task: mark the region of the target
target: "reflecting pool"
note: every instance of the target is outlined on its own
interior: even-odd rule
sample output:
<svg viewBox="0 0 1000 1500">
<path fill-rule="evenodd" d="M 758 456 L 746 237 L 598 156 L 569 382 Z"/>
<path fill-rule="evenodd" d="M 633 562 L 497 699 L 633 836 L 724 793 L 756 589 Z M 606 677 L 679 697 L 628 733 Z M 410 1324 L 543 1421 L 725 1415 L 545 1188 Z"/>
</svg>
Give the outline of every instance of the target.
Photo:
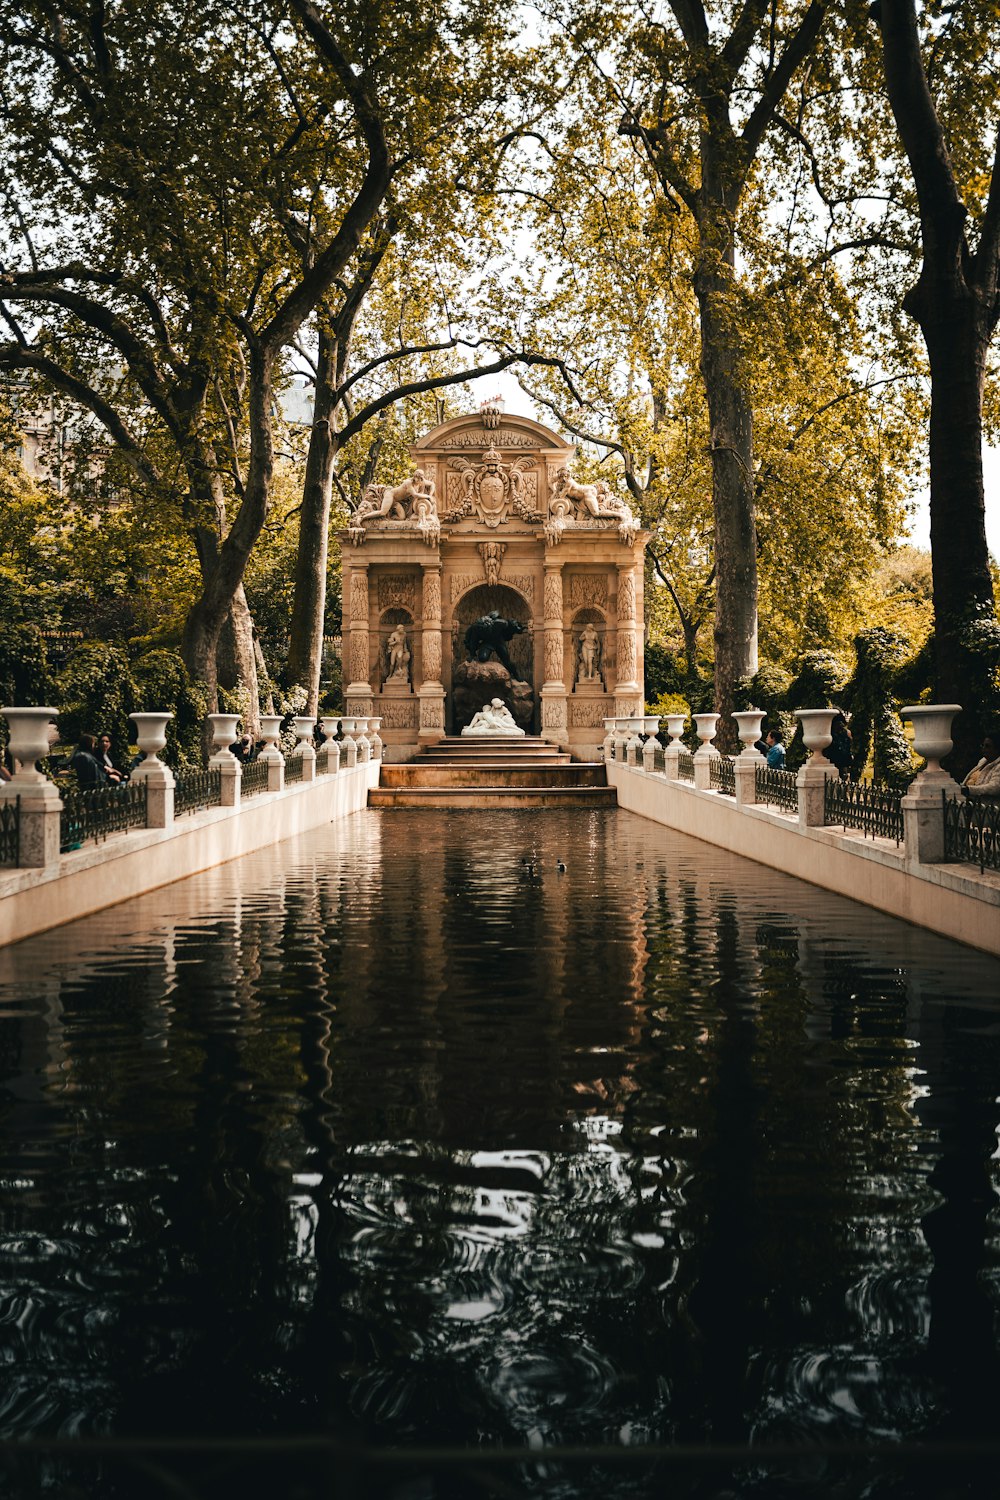
<svg viewBox="0 0 1000 1500">
<path fill-rule="evenodd" d="M 677 1476 L 632 1460 L 659 1445 L 812 1447 L 814 1458 L 685 1469 L 673 1494 L 982 1495 L 967 1448 L 995 1437 L 1000 1395 L 1000 1170 L 1000 962 L 621 812 L 370 812 L 0 952 L 0 1436 L 8 1439 L 145 1439 L 167 1451 L 173 1439 L 335 1436 L 358 1461 L 337 1460 L 336 1483 L 263 1441 L 249 1469 L 186 1458 L 162 1489 L 158 1456 L 141 1479 L 115 1456 L 54 1449 L 12 1460 L 7 1494 L 282 1496 L 664 1495 Z M 578 1454 L 472 1472 L 446 1459 L 373 1471 L 364 1456 L 413 1447 L 611 1449 L 630 1462 Z M 958 1445 L 948 1472 L 894 1467 L 853 1447 L 921 1441 Z"/>
</svg>

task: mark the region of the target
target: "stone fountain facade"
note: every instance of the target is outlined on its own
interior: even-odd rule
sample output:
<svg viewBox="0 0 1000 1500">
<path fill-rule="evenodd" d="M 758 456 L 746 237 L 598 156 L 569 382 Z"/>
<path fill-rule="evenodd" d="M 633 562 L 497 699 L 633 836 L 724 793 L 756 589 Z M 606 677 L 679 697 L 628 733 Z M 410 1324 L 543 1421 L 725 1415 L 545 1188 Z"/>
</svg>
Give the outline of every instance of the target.
<svg viewBox="0 0 1000 1500">
<path fill-rule="evenodd" d="M 544 425 L 489 403 L 477 414 L 460 416 L 433 429 L 410 449 L 414 473 L 392 484 L 371 486 L 341 539 L 343 568 L 343 671 L 346 714 L 381 715 L 386 760 L 402 760 L 449 734 L 458 734 L 481 704 L 498 695 L 509 704 L 523 729 L 590 759 L 600 751 L 606 717 L 643 712 L 643 555 L 647 537 L 626 504 L 604 484 L 581 484 L 572 477 L 574 449 Z M 464 636 L 471 623 L 492 610 L 523 627 L 508 643 L 513 675 L 496 662 L 467 664 Z"/>
</svg>

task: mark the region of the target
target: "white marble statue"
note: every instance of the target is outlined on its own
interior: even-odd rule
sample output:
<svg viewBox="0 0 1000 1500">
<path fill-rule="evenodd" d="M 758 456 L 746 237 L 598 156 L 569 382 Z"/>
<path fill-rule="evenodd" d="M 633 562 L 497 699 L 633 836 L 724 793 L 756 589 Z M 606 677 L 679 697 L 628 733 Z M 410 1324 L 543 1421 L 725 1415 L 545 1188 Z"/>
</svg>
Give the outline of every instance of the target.
<svg viewBox="0 0 1000 1500">
<path fill-rule="evenodd" d="M 463 736 L 524 736 L 525 731 L 517 725 L 509 710 L 500 698 L 494 698 L 490 704 L 484 706 L 461 731 Z"/>
<path fill-rule="evenodd" d="M 409 683 L 409 666 L 411 658 L 406 631 L 403 625 L 397 625 L 388 636 L 386 644 L 388 659 L 388 672 L 385 682 L 396 682 Z"/>
</svg>

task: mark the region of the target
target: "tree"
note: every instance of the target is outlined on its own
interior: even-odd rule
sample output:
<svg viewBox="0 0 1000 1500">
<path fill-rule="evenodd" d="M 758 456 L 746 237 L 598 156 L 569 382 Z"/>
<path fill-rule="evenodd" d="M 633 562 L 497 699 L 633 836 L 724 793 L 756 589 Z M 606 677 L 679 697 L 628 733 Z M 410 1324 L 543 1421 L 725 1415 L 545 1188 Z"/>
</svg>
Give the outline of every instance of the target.
<svg viewBox="0 0 1000 1500">
<path fill-rule="evenodd" d="M 652 20 L 642 8 L 623 26 L 615 15 L 615 37 L 605 32 L 603 6 L 567 24 L 572 46 L 589 56 L 622 113 L 620 130 L 642 147 L 652 167 L 666 214 L 689 214 L 696 246 L 692 278 L 700 322 L 700 367 L 708 412 L 714 517 L 716 706 L 728 722 L 737 680 L 755 672 L 757 663 L 757 545 L 755 515 L 753 407 L 747 381 L 738 299 L 737 255 L 741 208 L 767 133 L 775 128 L 781 104 L 795 74 L 815 47 L 827 20 L 828 0 L 797 4 L 748 0 L 734 12 L 718 5 L 711 17 L 701 0 L 670 0 L 671 20 Z"/>
<path fill-rule="evenodd" d="M 880 33 L 886 91 L 916 193 L 923 261 L 918 278 L 901 301 L 921 329 L 930 366 L 930 503 L 936 696 L 964 705 L 955 729 L 957 764 L 971 763 L 1000 686 L 1000 639 L 986 537 L 982 457 L 984 385 L 988 352 L 1000 313 L 1000 131 L 991 144 L 984 138 L 997 112 L 995 81 L 981 65 L 1000 43 L 996 6 L 928 7 L 919 26 L 914 0 L 881 0 L 872 8 Z M 991 166 L 982 167 L 983 145 L 990 149 Z"/>
</svg>

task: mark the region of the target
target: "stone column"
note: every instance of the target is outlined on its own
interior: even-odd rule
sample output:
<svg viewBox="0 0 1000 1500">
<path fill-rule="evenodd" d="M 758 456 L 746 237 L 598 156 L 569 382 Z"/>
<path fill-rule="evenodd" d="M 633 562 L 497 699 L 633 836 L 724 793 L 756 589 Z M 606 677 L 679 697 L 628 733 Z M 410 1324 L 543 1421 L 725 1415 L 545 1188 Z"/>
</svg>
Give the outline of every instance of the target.
<svg viewBox="0 0 1000 1500">
<path fill-rule="evenodd" d="M 420 724 L 418 739 L 420 743 L 434 743 L 443 738 L 445 730 L 445 690 L 441 679 L 443 655 L 442 636 L 442 594 L 440 561 L 422 566 L 422 661 L 423 679 L 417 693 L 420 704 Z"/>
<path fill-rule="evenodd" d="M 631 562 L 618 567 L 617 609 L 617 655 L 615 701 L 616 714 L 622 716 L 642 713 L 638 678 L 638 660 L 636 640 L 636 591 L 634 567 Z"/>
<path fill-rule="evenodd" d="M 567 688 L 564 678 L 563 583 L 562 564 L 546 559 L 545 564 L 543 599 L 544 627 L 544 679 L 541 691 L 541 731 L 543 739 L 562 745 L 568 744 L 567 709 Z"/>
<path fill-rule="evenodd" d="M 344 676 L 349 680 L 344 690 L 346 713 L 366 713 L 372 710 L 372 688 L 369 678 L 370 664 L 368 563 L 352 562 L 349 580 L 349 636 L 346 645 Z"/>
</svg>

